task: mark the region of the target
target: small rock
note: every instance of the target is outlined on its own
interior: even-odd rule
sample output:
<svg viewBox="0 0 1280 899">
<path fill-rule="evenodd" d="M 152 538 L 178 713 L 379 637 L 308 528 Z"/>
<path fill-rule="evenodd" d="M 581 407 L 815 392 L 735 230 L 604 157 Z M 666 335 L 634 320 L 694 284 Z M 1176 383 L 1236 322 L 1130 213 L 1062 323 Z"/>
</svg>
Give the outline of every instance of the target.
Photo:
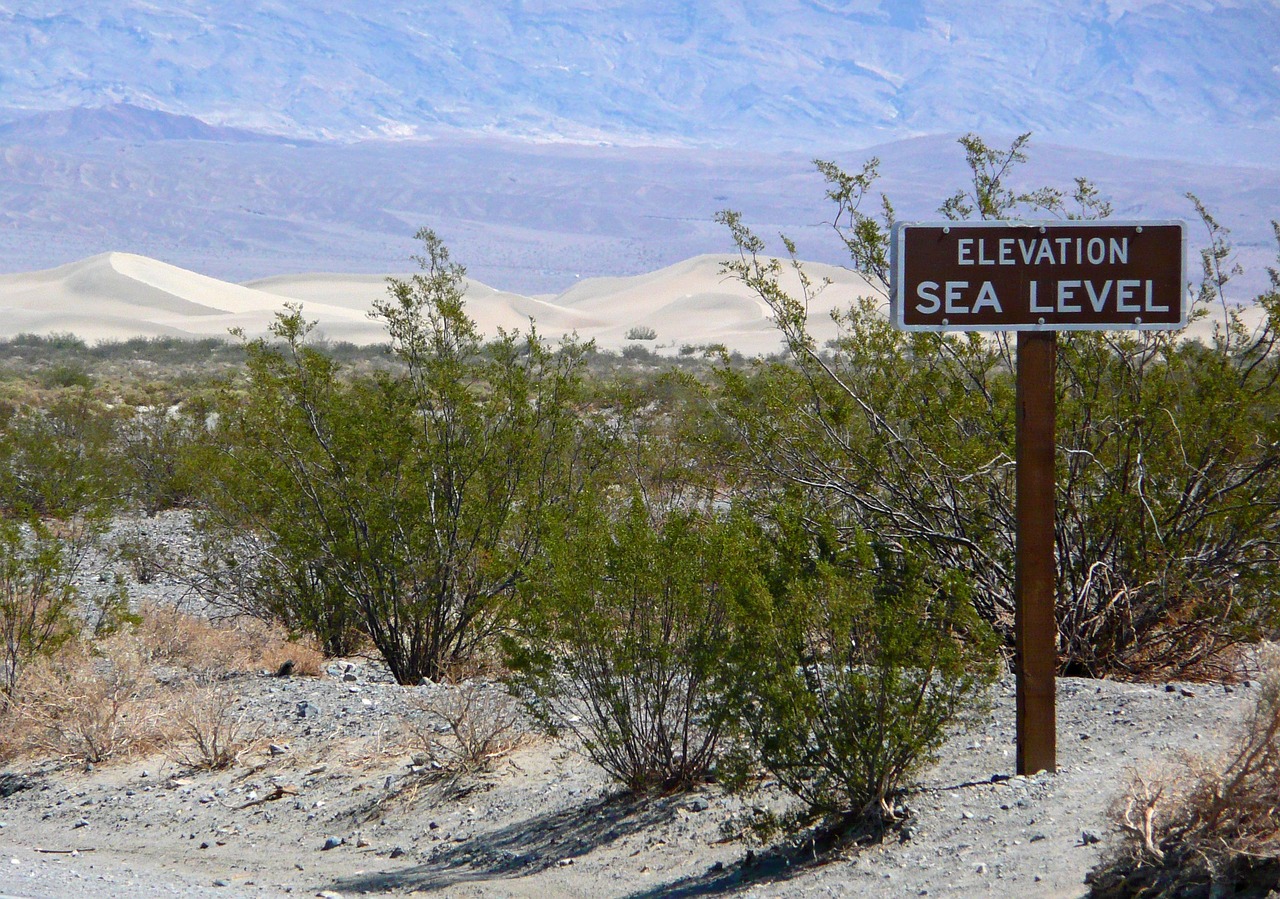
<svg viewBox="0 0 1280 899">
<path fill-rule="evenodd" d="M 394 859 L 400 858 L 406 854 L 404 849 L 399 846 L 395 846 L 389 854 L 389 858 Z"/>
<path fill-rule="evenodd" d="M 315 895 L 320 899 L 344 899 L 341 893 L 329 890 L 323 890 Z"/>
<path fill-rule="evenodd" d="M 275 674 L 276 677 L 281 678 L 289 677 L 294 673 L 295 667 L 295 662 L 292 660 L 285 660 L 278 668 Z"/>
<path fill-rule="evenodd" d="M 1033 843 L 1045 840 L 1047 838 L 1045 834 L 1041 833 L 1035 833 L 1029 838 L 1029 842 Z"/>
<path fill-rule="evenodd" d="M 343 674 L 343 682 L 355 682 L 357 679 L 357 675 L 352 672 L 347 672 Z"/>
<path fill-rule="evenodd" d="M 685 804 L 685 808 L 692 812 L 699 812 L 706 811 L 709 807 L 709 803 L 705 798 L 699 797 L 694 797 Z"/>
<path fill-rule="evenodd" d="M 961 814 L 962 819 L 969 820 L 974 819 L 974 815 L 971 811 L 963 810 Z"/>
<path fill-rule="evenodd" d="M 1182 688 L 1179 693 L 1184 697 L 1190 698 L 1194 698 L 1197 694 L 1195 692 L 1187 688 Z"/>
<path fill-rule="evenodd" d="M 272 743 L 269 746 L 269 753 L 273 756 L 277 756 L 282 755 L 288 752 L 288 747 L 280 744 Z"/>
<path fill-rule="evenodd" d="M 201 842 L 198 848 L 202 850 L 208 849 L 210 844 L 207 842 Z"/>
<path fill-rule="evenodd" d="M 1223 688 L 1226 694 L 1233 694 L 1235 691 L 1233 686 L 1229 684 L 1224 684 Z"/>
<path fill-rule="evenodd" d="M 320 709 L 313 703 L 305 700 L 297 703 L 296 707 L 297 717 L 304 719 L 319 717 Z"/>
<path fill-rule="evenodd" d="M 84 818 L 80 818 L 73 824 L 73 829 L 77 829 L 89 826 L 88 820 Z"/>
<path fill-rule="evenodd" d="M 1089 845 L 1096 844 L 1101 842 L 1101 837 L 1096 831 L 1088 830 L 1084 830 L 1081 834 L 1081 841 L 1083 845 Z"/>
<path fill-rule="evenodd" d="M 570 858 L 562 858 L 556 862 L 557 867 L 565 867 L 570 866 L 574 864 L 574 859 Z"/>
<path fill-rule="evenodd" d="M 1173 684 L 1166 684 L 1165 688 L 1165 692 L 1170 693 L 1177 692 L 1177 687 Z"/>
<path fill-rule="evenodd" d="M 326 851 L 334 849 L 344 844 L 345 840 L 331 836 L 324 841 L 321 851 Z"/>
<path fill-rule="evenodd" d="M 979 875 L 985 875 L 987 872 L 987 865 L 984 863 L 977 863 L 975 866 L 975 873 Z"/>
<path fill-rule="evenodd" d="M 215 879 L 212 884 L 215 887 L 229 887 L 230 883 L 223 879 Z"/>
</svg>

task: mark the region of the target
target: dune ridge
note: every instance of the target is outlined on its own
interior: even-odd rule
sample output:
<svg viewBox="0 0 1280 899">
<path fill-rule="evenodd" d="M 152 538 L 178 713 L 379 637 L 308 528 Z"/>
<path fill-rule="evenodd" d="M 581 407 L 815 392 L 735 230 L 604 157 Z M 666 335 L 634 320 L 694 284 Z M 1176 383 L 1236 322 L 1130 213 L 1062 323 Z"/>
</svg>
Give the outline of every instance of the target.
<svg viewBox="0 0 1280 899">
<path fill-rule="evenodd" d="M 27 333 L 72 333 L 91 343 L 142 336 L 225 337 L 233 327 L 252 337 L 264 334 L 286 303 L 300 303 L 305 317 L 317 323 L 316 336 L 365 345 L 385 341 L 384 327 L 369 315 L 375 302 L 387 296 L 387 276 L 334 273 L 281 274 L 236 285 L 144 256 L 112 251 L 43 271 L 0 275 L 0 339 Z M 497 289 L 471 279 L 467 283 L 468 310 L 485 336 L 494 337 L 500 331 L 527 331 L 532 321 L 543 336 L 554 340 L 568 334 L 595 341 L 600 348 L 616 350 L 637 341 L 627 336 L 652 331 L 656 337 L 641 344 L 669 352 L 688 345 L 720 344 L 751 356 L 779 351 L 781 343 L 767 306 L 735 279 L 723 273 L 724 256 L 702 255 L 638 276 L 584 279 L 556 297 L 534 297 Z M 804 267 L 813 284 L 831 282 L 812 299 L 809 312 L 810 327 L 819 344 L 837 335 L 831 311 L 846 308 L 856 297 L 875 294 L 860 275 L 838 266 L 807 262 Z M 1223 316 L 1217 310 L 1192 325 L 1189 334 L 1207 341 Z M 798 296 L 800 285 L 796 273 L 784 265 L 782 285 Z M 1243 311 L 1246 327 L 1257 328 L 1262 321 L 1262 309 L 1252 306 Z"/>
<path fill-rule="evenodd" d="M 300 303 L 306 318 L 317 322 L 317 333 L 328 339 L 364 344 L 385 340 L 383 326 L 368 315 L 376 301 L 387 296 L 387 276 L 334 273 L 280 275 L 234 284 L 133 253 L 108 252 L 43 271 L 0 275 L 0 338 L 25 333 L 72 333 L 91 343 L 140 336 L 219 337 L 238 327 L 251 337 L 264 334 L 285 303 Z M 654 331 L 657 338 L 644 344 L 657 350 L 718 342 L 746 354 L 771 353 L 781 346 L 766 306 L 720 269 L 726 257 L 703 255 L 640 276 L 584 279 L 557 297 L 535 297 L 504 291 L 470 279 L 467 284 L 468 311 L 486 336 L 495 336 L 499 330 L 528 331 L 531 320 L 543 336 L 555 340 L 568 333 L 596 341 L 601 348 L 617 349 L 633 342 L 627 335 L 637 329 Z M 808 268 L 815 281 L 830 277 L 833 282 L 811 310 L 811 321 L 820 340 L 835 335 L 829 312 L 868 290 L 862 277 L 837 267 L 812 263 Z M 795 276 L 788 274 L 791 288 L 797 287 Z"/>
</svg>

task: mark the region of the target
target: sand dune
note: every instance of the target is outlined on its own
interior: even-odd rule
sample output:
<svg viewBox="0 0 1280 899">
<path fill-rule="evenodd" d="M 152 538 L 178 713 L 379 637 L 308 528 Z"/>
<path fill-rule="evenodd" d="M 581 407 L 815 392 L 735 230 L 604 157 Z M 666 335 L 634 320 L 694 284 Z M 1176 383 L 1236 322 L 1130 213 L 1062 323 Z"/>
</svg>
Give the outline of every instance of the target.
<svg viewBox="0 0 1280 899">
<path fill-rule="evenodd" d="M 122 253 L 106 253 L 46 271 L 0 276 L 0 337 L 24 333 L 71 332 L 90 342 L 139 336 L 226 337 L 231 328 L 239 328 L 251 335 L 264 334 L 283 304 L 281 297 L 239 285 L 224 282 L 145 257 Z M 381 340 L 381 328 L 360 310 L 317 302 L 306 306 L 309 317 L 319 320 L 327 337 L 364 342 Z"/>
<path fill-rule="evenodd" d="M 239 284 L 225 282 L 142 256 L 124 253 L 107 253 L 44 271 L 0 276 L 0 338 L 23 333 L 74 333 L 90 342 L 140 336 L 224 336 L 234 327 L 253 335 L 263 334 L 285 302 L 300 302 L 305 316 L 318 323 L 318 333 L 329 339 L 366 343 L 384 340 L 383 327 L 368 315 L 375 301 L 388 295 L 385 276 L 319 273 L 277 276 Z M 526 331 L 532 320 L 543 335 L 553 339 L 572 332 L 613 350 L 631 342 L 626 336 L 634 327 L 652 328 L 658 337 L 645 345 L 670 350 L 685 344 L 720 343 L 748 354 L 774 352 L 780 345 L 764 305 L 737 282 L 720 274 L 721 257 L 700 256 L 652 273 L 634 277 L 588 279 L 556 298 L 522 296 L 469 280 L 467 293 L 469 312 L 487 336 L 500 329 Z M 829 277 L 836 281 L 811 312 L 815 328 L 824 339 L 834 333 L 827 313 L 832 306 L 844 305 L 863 285 L 858 276 L 832 266 L 812 265 L 814 279 Z"/>
<path fill-rule="evenodd" d="M 318 273 L 277 276 L 235 285 L 142 256 L 108 252 L 46 271 L 0 275 L 0 338 L 23 333 L 73 333 L 90 342 L 141 336 L 224 337 L 234 327 L 252 336 L 263 334 L 287 301 L 301 303 L 305 317 L 318 323 L 317 334 L 328 339 L 371 344 L 385 340 L 384 328 L 368 314 L 376 300 L 387 297 L 386 276 Z M 703 255 L 640 276 L 586 279 L 555 298 L 522 296 L 468 281 L 468 309 L 483 333 L 492 337 L 500 329 L 525 331 L 532 319 L 543 336 L 553 339 L 572 332 L 609 350 L 635 342 L 627 336 L 637 329 L 652 330 L 657 336 L 643 345 L 672 353 L 681 346 L 719 343 L 748 355 L 777 352 L 781 343 L 765 305 L 734 279 L 721 273 L 724 257 Z M 811 329 L 820 343 L 837 334 L 829 313 L 870 292 L 863 278 L 840 267 L 811 263 L 805 269 L 814 283 L 832 282 L 814 297 L 809 311 Z M 1192 325 L 1191 334 L 1208 340 L 1219 312 Z M 795 295 L 799 292 L 798 277 L 784 266 L 783 285 Z M 1247 327 L 1260 324 L 1263 313 L 1255 307 L 1243 312 Z"/>
</svg>

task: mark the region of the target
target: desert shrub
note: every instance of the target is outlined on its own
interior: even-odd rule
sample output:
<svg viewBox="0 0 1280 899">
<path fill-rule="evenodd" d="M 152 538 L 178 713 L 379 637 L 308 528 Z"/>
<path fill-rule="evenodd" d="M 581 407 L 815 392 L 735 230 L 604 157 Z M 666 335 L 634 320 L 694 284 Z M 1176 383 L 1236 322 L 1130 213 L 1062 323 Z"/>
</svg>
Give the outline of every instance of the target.
<svg viewBox="0 0 1280 899">
<path fill-rule="evenodd" d="M 292 662 L 291 670 L 293 674 L 315 676 L 320 673 L 323 656 L 319 649 L 307 639 L 294 639 L 277 624 L 246 617 L 215 622 L 167 604 L 145 604 L 138 611 L 135 624 L 121 634 L 118 641 L 127 641 L 142 661 L 149 665 L 171 668 L 198 680 L 211 681 L 235 673 L 265 670 L 276 671 L 286 661 Z"/>
<path fill-rule="evenodd" d="M 235 693 L 224 686 L 196 686 L 185 693 L 175 705 L 171 717 L 171 732 L 163 750 L 173 761 L 194 769 L 221 770 L 235 765 L 243 755 L 257 747 L 262 742 L 262 727 L 248 718 L 238 706 L 239 701 Z"/>
<path fill-rule="evenodd" d="M 417 750 L 439 771 L 455 774 L 464 774 L 489 770 L 495 761 L 516 749 L 526 735 L 519 703 L 499 684 L 470 680 L 453 685 L 425 685 L 414 690 L 409 699 L 410 710 L 405 716 L 405 722 Z"/>
<path fill-rule="evenodd" d="M 640 343 L 630 343 L 623 347 L 621 351 L 621 357 L 628 362 L 637 363 L 650 363 L 660 361 L 661 357 L 657 353 Z"/>
<path fill-rule="evenodd" d="M 0 699 L 6 707 L 18 685 L 24 667 L 36 658 L 49 655 L 77 634 L 81 624 L 77 615 L 80 593 L 75 584 L 75 576 L 81 562 L 85 536 L 82 530 L 59 533 L 48 523 L 33 517 L 22 521 L 0 517 L 0 677 Z"/>
<path fill-rule="evenodd" d="M 297 309 L 280 317 L 274 332 L 279 343 L 250 342 L 247 397 L 227 405 L 206 470 L 206 499 L 218 521 L 257 536 L 279 567 L 273 573 L 286 601 L 322 604 L 317 614 L 301 612 L 296 621 L 324 621 L 332 609 L 351 611 L 400 684 L 443 679 L 487 644 L 506 620 L 504 605 L 542 541 L 548 509 L 573 500 L 581 456 L 577 453 L 579 426 L 574 410 L 583 348 L 568 342 L 554 352 L 532 332 L 524 339 L 508 333 L 484 349 L 463 304 L 464 272 L 433 233 L 423 230 L 423 274 L 389 284 L 390 298 L 375 306 L 403 368 L 372 377 L 344 379 L 333 360 L 305 343 L 308 328 Z"/>
<path fill-rule="evenodd" d="M 840 546 L 830 528 L 816 541 L 795 520 L 780 520 L 778 553 L 772 574 L 775 600 L 767 614 L 755 614 L 743 622 L 744 639 L 750 647 L 750 676 L 743 678 L 739 721 L 746 734 L 749 757 L 803 802 L 809 818 L 852 819 L 877 825 L 893 819 L 893 801 L 957 726 L 981 711 L 997 670 L 994 635 L 976 614 L 969 585 L 954 573 L 937 580 L 926 577 L 922 558 L 858 537 Z"/>
<path fill-rule="evenodd" d="M 1280 525 L 1280 452 L 1277 380 L 1280 376 L 1280 281 L 1257 300 L 1267 313 L 1263 328 L 1251 333 L 1226 301 L 1230 250 L 1224 231 L 1197 205 L 1210 237 L 1195 314 L 1219 313 L 1223 323 L 1207 347 L 1170 332 L 1058 334 L 1057 613 L 1061 669 L 1073 674 L 1139 677 L 1213 675 L 1229 662 L 1233 646 L 1273 631 L 1280 619 L 1270 584 L 1280 572 L 1274 533 Z M 846 526 L 911 544 L 940 571 L 962 571 L 973 582 L 978 610 L 1012 644 L 1014 601 L 1014 348 L 1008 335 L 907 334 L 894 329 L 881 311 L 887 297 L 891 203 L 876 217 L 860 209 L 876 184 L 876 159 L 854 174 L 820 162 L 835 209 L 833 221 L 872 297 L 856 298 L 839 318 L 841 336 L 829 347 L 817 347 L 806 325 L 808 303 L 825 286 L 808 281 L 789 241 L 790 264 L 764 256 L 764 243 L 733 213 L 722 214 L 742 254 L 726 268 L 771 306 L 789 357 L 744 371 L 724 364 L 718 378 L 717 414 L 748 493 L 758 497 L 794 488 L 815 505 L 839 509 Z M 969 135 L 963 141 L 973 184 L 942 204 L 946 216 L 1011 219 L 1031 215 L 1093 217 L 1109 212 L 1088 181 L 1078 180 L 1072 199 L 1049 187 L 1019 194 L 1008 184 L 1025 155 L 1026 135 L 1002 152 Z M 785 264 L 800 273 L 801 294 L 789 295 L 779 282 Z"/>
<path fill-rule="evenodd" d="M 92 387 L 94 383 L 92 376 L 81 366 L 77 364 L 60 364 L 51 367 L 41 372 L 40 380 L 43 386 L 50 388 L 76 388 L 87 389 Z"/>
<path fill-rule="evenodd" d="M 204 434 L 204 419 L 206 411 L 200 402 L 170 405 L 163 396 L 152 396 L 149 404 L 136 406 L 119 427 L 118 451 L 127 467 L 129 496 L 150 517 L 163 510 L 191 505 L 194 499 L 192 463 L 193 447 Z"/>
<path fill-rule="evenodd" d="M 199 522 L 199 551 L 196 563 L 183 569 L 181 576 L 218 617 L 256 619 L 262 622 L 279 624 L 291 633 L 310 635 L 328 657 L 348 657 L 367 647 L 359 613 L 340 583 L 328 574 L 323 557 L 317 553 L 309 558 L 301 553 L 296 542 L 278 539 L 272 534 L 247 529 L 244 524 L 235 524 L 234 512 L 216 508 L 207 511 Z"/>
<path fill-rule="evenodd" d="M 540 721 L 554 728 L 567 728 L 581 738 L 586 754 L 612 777 L 633 791 L 686 788 L 706 777 L 717 760 L 728 721 L 729 699 L 734 690 L 733 655 L 740 649 L 732 622 L 740 610 L 760 601 L 764 588 L 750 549 L 760 541 L 750 521 L 738 514 L 723 518 L 690 510 L 655 511 L 636 496 L 628 506 L 612 511 L 604 501 L 586 508 L 548 548 L 545 563 L 528 583 L 524 631 L 509 642 L 510 663 L 518 675 L 516 681 Z"/>
<path fill-rule="evenodd" d="M 161 694 L 144 661 L 125 643 L 114 643 L 105 653 L 100 643 L 77 641 L 66 645 L 57 653 L 34 664 L 22 683 L 6 721 L 5 743 L 9 754 L 20 752 L 97 764 L 136 751 L 148 751 L 163 739 L 163 703 L 157 701 Z"/>
<path fill-rule="evenodd" d="M 115 557 L 124 564 L 136 582 L 145 585 L 151 584 L 164 574 L 173 571 L 177 563 L 175 555 L 163 541 L 150 536 L 136 527 L 124 530 L 115 537 L 113 549 Z"/>
<path fill-rule="evenodd" d="M 1262 895 L 1280 887 L 1280 810 L 1275 799 L 1280 793 L 1280 661 L 1274 655 L 1253 704 L 1232 735 L 1227 751 L 1215 757 L 1185 756 L 1181 765 L 1154 776 L 1135 775 L 1131 786 L 1113 808 L 1112 815 L 1123 842 L 1090 877 L 1095 896 L 1178 895 Z"/>
<path fill-rule="evenodd" d="M 84 390 L 61 391 L 41 406 L 23 406 L 0 411 L 0 510 L 34 513 L 52 518 L 101 517 L 119 509 L 125 496 L 125 483 L 115 450 L 118 415 Z"/>
<path fill-rule="evenodd" d="M 636 340 L 651 341 L 657 339 L 657 333 L 654 328 L 647 326 L 634 326 L 626 332 L 625 338 L 629 340 Z"/>
</svg>

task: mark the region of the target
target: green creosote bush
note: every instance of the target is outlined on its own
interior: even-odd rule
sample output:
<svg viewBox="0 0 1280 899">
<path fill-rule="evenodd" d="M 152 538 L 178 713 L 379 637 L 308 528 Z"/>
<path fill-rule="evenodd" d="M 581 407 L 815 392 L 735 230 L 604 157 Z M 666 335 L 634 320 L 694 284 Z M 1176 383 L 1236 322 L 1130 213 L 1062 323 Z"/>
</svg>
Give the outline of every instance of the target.
<svg viewBox="0 0 1280 899">
<path fill-rule="evenodd" d="M 148 398 L 148 404 L 137 406 L 119 428 L 118 452 L 128 471 L 130 499 L 150 517 L 163 510 L 189 506 L 194 502 L 192 461 L 196 446 L 206 434 L 205 420 L 209 410 L 197 398 L 189 402 L 170 404 L 162 393 Z"/>
<path fill-rule="evenodd" d="M 800 524 L 800 517 L 785 508 L 778 524 L 779 551 L 772 571 L 774 602 L 768 614 L 743 620 L 743 640 L 751 649 L 737 718 L 747 738 L 736 759 L 737 782 L 757 764 L 804 803 L 804 818 L 882 827 L 895 820 L 894 800 L 922 767 L 931 761 L 952 730 L 984 712 L 997 669 L 996 637 L 975 611 L 970 585 L 955 572 L 929 577 L 925 559 L 857 535 L 838 542 L 833 527 Z"/>
<path fill-rule="evenodd" d="M 505 333 L 485 348 L 464 308 L 465 274 L 433 231 L 420 230 L 422 272 L 405 281 L 390 280 L 388 299 L 375 305 L 375 316 L 385 321 L 400 371 L 346 378 L 332 358 L 307 344 L 309 327 L 296 306 L 278 318 L 273 341 L 248 342 L 248 396 L 226 403 L 206 465 L 205 485 L 213 524 L 251 532 L 264 552 L 280 601 L 300 604 L 293 621 L 334 629 L 316 633 L 329 649 L 353 617 L 401 684 L 446 679 L 506 626 L 508 598 L 542 543 L 548 509 L 571 503 L 585 465 L 575 407 L 585 347 L 570 341 L 553 350 L 531 329 L 526 337 Z"/>
<path fill-rule="evenodd" d="M 764 601 L 765 589 L 754 558 L 760 534 L 747 518 L 735 513 L 722 518 L 695 510 L 656 512 L 636 495 L 617 509 L 600 496 L 567 524 L 525 587 L 524 626 L 506 640 L 515 685 L 545 726 L 567 729 L 581 738 L 585 753 L 614 779 L 633 792 L 686 789 L 707 778 L 717 760 L 729 722 L 730 701 L 736 690 L 735 656 L 746 651 L 734 621 Z"/>
<path fill-rule="evenodd" d="M 627 331 L 625 336 L 627 340 L 646 341 L 656 340 L 657 336 L 657 332 L 654 328 L 647 326 L 634 326 Z"/>
<path fill-rule="evenodd" d="M 0 518 L 0 654 L 0 698 L 7 710 L 24 668 L 34 658 L 50 654 L 77 634 L 79 625 L 76 615 L 79 595 L 73 580 L 75 567 L 60 536 L 38 518 L 24 521 Z"/>
<path fill-rule="evenodd" d="M 82 593 L 76 584 L 91 551 L 100 542 L 110 516 L 121 505 L 123 485 L 113 464 L 114 417 L 85 392 L 73 391 L 55 396 L 47 408 L 15 407 L 0 409 L 0 706 L 7 710 L 27 664 L 40 657 L 50 655 L 88 624 L 96 631 L 108 632 L 127 614 L 126 599 L 119 583 Z M 82 601 L 92 614 L 89 622 L 80 619 Z"/>
<path fill-rule="evenodd" d="M 1280 573 L 1275 533 L 1280 527 L 1280 394 L 1275 387 L 1280 374 L 1280 277 L 1273 269 L 1271 289 L 1255 300 L 1266 313 L 1261 328 L 1250 331 L 1227 298 L 1231 252 L 1225 230 L 1192 198 L 1209 240 L 1193 315 L 1222 317 L 1208 346 L 1169 332 L 1065 332 L 1058 335 L 1057 576 L 1060 668 L 1070 674 L 1125 677 L 1214 676 L 1232 663 L 1234 646 L 1276 631 L 1280 616 L 1270 585 Z M 834 209 L 833 225 L 872 291 L 837 315 L 841 334 L 831 347 L 818 347 L 807 326 L 807 308 L 826 285 L 807 278 L 791 241 L 783 240 L 787 258 L 775 260 L 735 212 L 720 214 L 741 252 L 726 268 L 772 308 L 790 358 L 744 371 L 722 365 L 716 409 L 746 491 L 757 496 L 794 486 L 817 505 L 841 508 L 846 524 L 894 543 L 911 545 L 940 571 L 961 570 L 973 582 L 978 611 L 1012 644 L 1014 600 L 1014 349 L 1011 335 L 901 333 L 887 322 L 888 240 L 895 210 L 883 196 L 878 216 L 862 211 L 878 178 L 878 159 L 853 174 L 819 161 Z M 949 218 L 1102 217 L 1111 211 L 1088 180 L 1078 179 L 1070 194 L 1051 188 L 1020 192 L 1009 185 L 1026 155 L 1027 134 L 1000 151 L 971 134 L 962 139 L 972 184 L 946 200 L 940 211 Z M 785 266 L 800 274 L 800 295 L 787 294 L 779 280 Z"/>
</svg>

